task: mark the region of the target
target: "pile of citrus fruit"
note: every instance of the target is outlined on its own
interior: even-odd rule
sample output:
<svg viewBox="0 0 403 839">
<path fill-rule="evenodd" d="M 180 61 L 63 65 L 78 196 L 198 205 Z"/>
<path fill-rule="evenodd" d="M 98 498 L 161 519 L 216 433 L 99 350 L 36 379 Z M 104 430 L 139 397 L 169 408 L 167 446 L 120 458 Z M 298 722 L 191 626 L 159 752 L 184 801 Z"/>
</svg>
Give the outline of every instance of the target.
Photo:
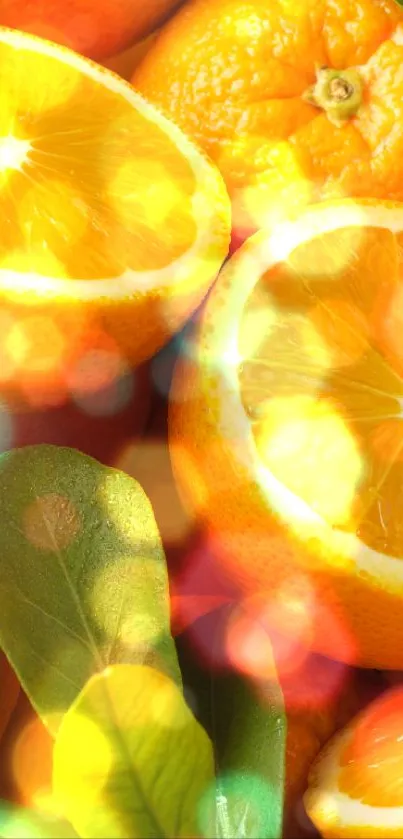
<svg viewBox="0 0 403 839">
<path fill-rule="evenodd" d="M 41 411 L 51 423 L 107 385 L 107 399 L 89 414 L 108 416 L 108 401 L 121 382 L 148 369 L 154 389 L 163 391 L 162 418 L 141 442 L 115 456 L 115 464 L 141 478 L 161 519 L 162 539 L 174 553 L 172 586 L 177 595 L 190 555 L 186 538 L 196 532 L 215 547 L 210 599 L 194 598 L 190 623 L 213 608 L 223 585 L 271 633 L 304 652 L 298 680 L 308 679 L 312 661 L 337 662 L 350 674 L 342 691 L 334 691 L 322 708 L 309 701 L 295 708 L 287 674 L 279 664 L 289 716 L 284 837 L 313 836 L 313 824 L 324 837 L 403 837 L 403 687 L 389 688 L 389 671 L 403 672 L 403 224 L 403 9 L 393 0 L 163 0 L 113 2 L 38 0 L 29 3 L 0 0 L 0 204 L 3 221 L 0 236 L 0 417 L 18 411 L 33 428 Z M 0 702 L 11 760 L 23 713 L 8 721 L 20 688 L 12 682 Z M 6 794 L 30 804 L 48 784 L 47 776 L 12 793 L 2 779 Z M 96 421 L 86 436 L 98 434 Z"/>
</svg>

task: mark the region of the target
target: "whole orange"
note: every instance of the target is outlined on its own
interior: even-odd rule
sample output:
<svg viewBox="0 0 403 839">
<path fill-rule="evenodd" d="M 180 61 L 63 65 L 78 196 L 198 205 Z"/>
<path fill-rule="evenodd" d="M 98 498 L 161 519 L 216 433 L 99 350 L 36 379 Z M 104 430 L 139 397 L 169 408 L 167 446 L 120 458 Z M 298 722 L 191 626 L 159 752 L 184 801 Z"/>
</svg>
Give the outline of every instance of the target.
<svg viewBox="0 0 403 839">
<path fill-rule="evenodd" d="M 148 0 L 144 2 L 136 0 L 69 0 L 5 0 L 0 0 L 0 25 L 20 29 L 70 47 L 91 58 L 98 60 L 114 54 L 126 48 L 136 41 L 146 36 L 168 16 L 170 12 L 180 4 L 182 0 Z"/>
<path fill-rule="evenodd" d="M 135 70 L 131 80 L 134 86 L 171 116 L 218 164 L 231 194 L 235 229 L 246 232 L 289 214 L 302 205 L 325 197 L 355 196 L 403 199 L 403 133 L 400 127 L 403 114 L 403 12 L 393 0 L 269 0 L 189 0 L 163 28 L 154 46 Z"/>
</svg>

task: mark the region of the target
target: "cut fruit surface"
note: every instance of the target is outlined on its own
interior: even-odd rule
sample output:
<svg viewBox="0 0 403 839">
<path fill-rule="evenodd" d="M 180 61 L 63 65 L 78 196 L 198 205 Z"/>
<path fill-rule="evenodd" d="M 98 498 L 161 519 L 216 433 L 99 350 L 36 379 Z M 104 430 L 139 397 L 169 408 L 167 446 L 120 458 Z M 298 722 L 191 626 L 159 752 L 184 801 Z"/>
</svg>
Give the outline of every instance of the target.
<svg viewBox="0 0 403 839">
<path fill-rule="evenodd" d="M 266 598 L 269 617 L 276 629 L 295 634 L 303 644 L 332 657 L 364 665 L 388 668 L 403 666 L 401 611 L 403 599 L 403 539 L 400 504 L 403 481 L 403 381 L 401 332 L 403 276 L 402 248 L 403 206 L 385 202 L 348 200 L 323 203 L 306 211 L 297 220 L 254 235 L 226 265 L 210 295 L 194 337 L 175 372 L 170 413 L 172 461 L 184 502 L 217 536 L 221 569 L 238 583 L 241 594 L 257 593 Z"/>
<path fill-rule="evenodd" d="M 0 28 L 0 78 L 2 95 L 0 110 L 0 208 L 4 221 L 0 238 L 0 391 L 29 403 L 32 392 L 50 394 L 57 402 L 69 388 L 69 380 L 84 354 L 95 348 L 113 353 L 125 364 L 136 365 L 154 353 L 180 326 L 207 291 L 227 253 L 229 238 L 229 200 L 219 173 L 182 133 L 115 75 L 68 50 L 32 36 Z"/>
<path fill-rule="evenodd" d="M 403 792 L 402 777 L 403 755 L 403 689 L 397 688 L 386 692 L 372 703 L 343 731 L 332 740 L 320 755 L 311 770 L 309 788 L 305 795 L 305 807 L 310 817 L 324 837 L 339 837 L 343 839 L 386 837 L 390 839 L 403 836 Z"/>
</svg>

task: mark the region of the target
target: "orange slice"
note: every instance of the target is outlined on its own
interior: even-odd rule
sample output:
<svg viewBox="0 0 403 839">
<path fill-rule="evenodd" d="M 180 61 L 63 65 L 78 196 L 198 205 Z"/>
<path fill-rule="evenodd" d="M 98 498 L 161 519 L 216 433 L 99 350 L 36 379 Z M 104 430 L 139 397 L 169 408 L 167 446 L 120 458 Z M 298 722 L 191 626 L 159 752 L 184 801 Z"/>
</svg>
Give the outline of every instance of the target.
<svg viewBox="0 0 403 839">
<path fill-rule="evenodd" d="M 20 32 L 0 28 L 0 210 L 3 221 L 0 237 L 0 394 L 10 401 L 20 399 L 28 405 L 35 394 L 56 402 L 64 397 L 84 354 L 96 348 L 114 354 L 124 364 L 137 365 L 158 350 L 182 324 L 205 295 L 227 253 L 229 240 L 229 200 L 219 172 L 182 132 L 117 76 L 67 49 Z"/>
<path fill-rule="evenodd" d="M 194 337 L 176 368 L 171 396 L 170 427 L 172 461 L 184 504 L 214 533 L 219 567 L 240 587 L 240 593 L 264 601 L 265 619 L 278 631 L 293 634 L 301 644 L 337 659 L 383 668 L 403 668 L 403 534 L 400 504 L 403 483 L 403 344 L 401 340 L 403 303 L 403 205 L 349 200 L 317 204 L 294 221 L 254 235 L 226 265 L 209 297 Z"/>
<path fill-rule="evenodd" d="M 389 839 L 403 838 L 403 688 L 395 688 L 385 693 L 371 704 L 344 730 L 333 738 L 312 767 L 309 780 L 309 788 L 304 797 L 307 812 L 324 837 L 337 837 L 341 839 L 371 839 L 378 837 Z"/>
</svg>

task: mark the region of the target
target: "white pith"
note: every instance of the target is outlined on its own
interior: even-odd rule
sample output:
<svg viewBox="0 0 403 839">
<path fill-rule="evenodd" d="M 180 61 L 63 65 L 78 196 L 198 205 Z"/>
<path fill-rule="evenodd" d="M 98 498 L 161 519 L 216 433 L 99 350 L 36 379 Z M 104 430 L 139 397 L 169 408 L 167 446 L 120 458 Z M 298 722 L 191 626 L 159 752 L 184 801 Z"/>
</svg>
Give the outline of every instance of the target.
<svg viewBox="0 0 403 839">
<path fill-rule="evenodd" d="M 203 256 L 217 236 L 218 219 L 222 210 L 224 220 L 227 209 L 225 200 L 226 194 L 224 184 L 218 173 L 180 129 L 161 114 L 127 83 L 113 73 L 67 49 L 15 30 L 0 29 L 0 42 L 6 43 L 23 52 L 27 50 L 52 57 L 69 66 L 73 67 L 123 98 L 141 114 L 164 130 L 189 163 L 195 175 L 197 188 L 191 202 L 194 217 L 197 221 L 197 236 L 192 246 L 180 257 L 165 268 L 149 271 L 126 270 L 121 276 L 99 280 L 75 278 L 73 284 L 69 278 L 50 277 L 35 273 L 24 273 L 7 269 L 0 270 L 0 288 L 13 297 L 26 293 L 48 300 L 63 298 L 67 300 L 88 300 L 101 298 L 125 299 L 135 292 L 172 285 L 173 276 L 176 285 L 189 280 L 191 264 L 193 276 L 200 282 L 211 273 L 211 267 Z"/>
<path fill-rule="evenodd" d="M 214 315 L 214 327 L 202 336 L 202 355 L 214 369 L 216 359 L 225 369 L 217 383 L 219 403 L 221 407 L 221 430 L 224 440 L 230 428 L 231 439 L 240 443 L 234 443 L 233 454 L 253 475 L 277 516 L 304 542 L 312 540 L 323 545 L 323 554 L 328 560 L 321 559 L 321 552 L 315 551 L 317 567 L 323 562 L 323 567 L 328 567 L 328 563 L 337 563 L 341 572 L 345 561 L 346 567 L 354 563 L 357 571 L 392 592 L 403 591 L 403 562 L 368 547 L 354 535 L 331 527 L 323 518 L 277 479 L 262 463 L 257 450 L 250 421 L 240 400 L 238 370 L 240 360 L 238 346 L 239 325 L 248 299 L 261 275 L 280 261 L 286 259 L 295 247 L 317 235 L 345 227 L 384 227 L 395 233 L 403 231 L 403 209 L 383 207 L 372 208 L 351 200 L 347 202 L 334 201 L 310 208 L 296 221 L 282 223 L 270 231 L 260 231 L 250 239 L 223 270 L 217 285 L 212 292 Z M 222 295 L 222 306 L 217 306 L 217 297 Z"/>
<path fill-rule="evenodd" d="M 347 729 L 332 740 L 314 767 L 314 779 L 304 797 L 304 803 L 310 817 L 318 827 L 337 828 L 338 825 L 346 825 L 350 827 L 369 828 L 379 828 L 380 832 L 395 828 L 403 828 L 403 807 L 375 807 L 350 797 L 339 789 L 338 780 L 340 769 L 340 758 L 344 749 L 352 735 L 351 729 Z"/>
</svg>

